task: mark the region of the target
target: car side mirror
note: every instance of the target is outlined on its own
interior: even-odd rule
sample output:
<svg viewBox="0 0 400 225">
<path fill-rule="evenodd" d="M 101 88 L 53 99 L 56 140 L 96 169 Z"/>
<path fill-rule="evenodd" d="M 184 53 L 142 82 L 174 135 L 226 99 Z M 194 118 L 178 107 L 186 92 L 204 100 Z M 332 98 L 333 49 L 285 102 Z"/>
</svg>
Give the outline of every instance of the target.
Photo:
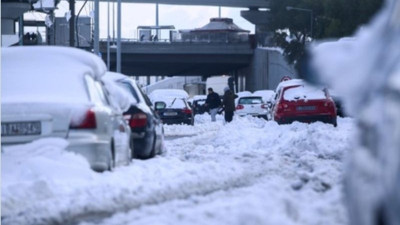
<svg viewBox="0 0 400 225">
<path fill-rule="evenodd" d="M 166 103 L 164 102 L 155 102 L 155 110 L 162 110 L 166 108 Z"/>
</svg>

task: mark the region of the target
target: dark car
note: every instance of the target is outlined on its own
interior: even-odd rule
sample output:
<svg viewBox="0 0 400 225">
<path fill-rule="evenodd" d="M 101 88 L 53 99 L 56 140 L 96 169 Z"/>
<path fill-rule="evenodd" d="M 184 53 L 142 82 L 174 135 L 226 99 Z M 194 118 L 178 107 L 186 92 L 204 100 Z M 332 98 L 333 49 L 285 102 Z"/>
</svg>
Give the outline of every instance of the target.
<svg viewBox="0 0 400 225">
<path fill-rule="evenodd" d="M 124 75 L 110 72 L 105 76 L 108 76 L 116 82 L 120 86 L 126 90 L 129 95 L 137 101 L 137 105 L 132 105 L 124 114 L 125 119 L 127 119 L 132 132 L 132 140 L 135 147 L 133 155 L 134 158 L 145 159 L 154 157 L 157 154 L 162 154 L 164 143 L 164 132 L 161 120 L 157 113 L 152 109 L 152 104 L 147 95 L 143 93 L 134 80 Z"/>
<path fill-rule="evenodd" d="M 193 100 L 193 110 L 195 115 L 198 114 L 202 114 L 208 111 L 207 106 L 206 108 L 205 103 L 206 99 L 195 99 L 197 100 Z"/>
<path fill-rule="evenodd" d="M 166 99 L 156 100 L 154 103 L 155 109 L 164 124 L 184 124 L 193 125 L 194 123 L 194 116 L 193 111 L 185 99 L 181 98 L 164 98 Z"/>
</svg>

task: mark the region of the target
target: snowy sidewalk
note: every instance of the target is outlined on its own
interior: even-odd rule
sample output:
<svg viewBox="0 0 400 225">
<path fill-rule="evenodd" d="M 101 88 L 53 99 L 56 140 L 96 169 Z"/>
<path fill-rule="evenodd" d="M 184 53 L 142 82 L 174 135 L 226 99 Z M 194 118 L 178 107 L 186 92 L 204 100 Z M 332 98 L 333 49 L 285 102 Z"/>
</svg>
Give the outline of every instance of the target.
<svg viewBox="0 0 400 225">
<path fill-rule="evenodd" d="M 224 125 L 221 120 L 211 124 L 208 116 L 197 116 L 195 126 L 175 125 L 165 127 L 168 151 L 165 155 L 146 161 L 134 160 L 130 166 L 118 168 L 114 171 L 101 174 L 94 173 L 80 156 L 63 151 L 62 146 L 53 143 L 53 147 L 35 151 L 25 158 L 21 156 L 28 151 L 32 152 L 29 147 L 14 149 L 6 149 L 2 156 L 2 224 L 49 224 L 53 223 L 110 224 L 291 224 L 317 225 L 346 224 L 346 213 L 342 200 L 341 180 L 343 169 L 343 159 L 352 139 L 354 125 L 352 119 L 339 119 L 337 128 L 327 124 L 315 123 L 310 125 L 298 123 L 280 126 L 275 123 L 249 117 L 236 119 L 233 123 Z"/>
</svg>

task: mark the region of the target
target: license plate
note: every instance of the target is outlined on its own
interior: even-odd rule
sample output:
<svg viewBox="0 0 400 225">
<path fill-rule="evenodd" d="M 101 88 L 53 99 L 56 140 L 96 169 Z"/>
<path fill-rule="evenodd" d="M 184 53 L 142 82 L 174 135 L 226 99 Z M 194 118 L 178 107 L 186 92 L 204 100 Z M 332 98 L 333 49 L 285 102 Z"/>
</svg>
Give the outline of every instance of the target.
<svg viewBox="0 0 400 225">
<path fill-rule="evenodd" d="M 2 123 L 1 126 L 1 132 L 2 130 L 1 136 L 15 136 L 34 135 L 40 135 L 41 133 L 41 123 L 39 122 L 15 122 L 11 123 Z"/>
<path fill-rule="evenodd" d="M 316 110 L 316 106 L 299 106 L 295 108 L 297 109 L 295 110 L 300 111 L 311 111 Z"/>
<path fill-rule="evenodd" d="M 162 115 L 167 116 L 176 116 L 177 114 L 177 112 L 166 112 Z"/>
</svg>

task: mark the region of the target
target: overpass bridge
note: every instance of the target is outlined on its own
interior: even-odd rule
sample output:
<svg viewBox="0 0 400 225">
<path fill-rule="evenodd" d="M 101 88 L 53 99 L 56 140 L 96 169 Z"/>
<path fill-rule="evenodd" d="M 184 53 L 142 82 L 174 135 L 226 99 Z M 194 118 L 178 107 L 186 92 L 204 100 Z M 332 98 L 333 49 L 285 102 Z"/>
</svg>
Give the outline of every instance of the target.
<svg viewBox="0 0 400 225">
<path fill-rule="evenodd" d="M 122 2 L 133 3 L 152 3 L 176 5 L 189 5 L 210 6 L 234 7 L 245 8 L 268 8 L 269 6 L 269 2 L 272 0 L 122 0 Z M 102 1 L 108 1 L 106 0 L 99 0 Z"/>
<path fill-rule="evenodd" d="M 205 75 L 226 74 L 249 66 L 252 60 L 254 51 L 249 42 L 239 43 L 215 43 L 193 42 L 189 43 L 183 42 L 144 42 L 122 41 L 121 46 L 122 55 L 121 72 L 126 74 L 145 75 L 160 75 L 164 76 L 175 75 Z M 110 48 L 111 52 L 110 57 L 110 69 L 115 71 L 116 63 L 116 48 Z M 107 41 L 100 41 L 100 51 L 105 62 L 107 62 Z"/>
</svg>

